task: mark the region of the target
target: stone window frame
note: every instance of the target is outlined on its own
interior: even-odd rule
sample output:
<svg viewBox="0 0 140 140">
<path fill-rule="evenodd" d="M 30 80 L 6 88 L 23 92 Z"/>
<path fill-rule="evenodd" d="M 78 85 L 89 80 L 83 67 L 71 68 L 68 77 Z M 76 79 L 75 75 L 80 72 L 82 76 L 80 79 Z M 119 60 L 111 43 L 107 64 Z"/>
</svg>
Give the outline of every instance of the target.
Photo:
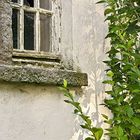
<svg viewBox="0 0 140 140">
<path fill-rule="evenodd" d="M 35 44 L 34 48 L 34 51 L 39 52 L 40 52 L 41 44 L 40 45 L 41 40 L 41 36 L 40 35 L 41 31 L 40 28 L 41 26 L 40 22 L 40 18 L 41 14 L 45 15 L 49 17 L 52 17 L 53 15 L 53 11 L 50 9 L 44 9 L 40 7 L 40 3 L 39 0 L 34 0 L 34 7 L 31 7 L 24 5 L 24 0 L 17 0 L 17 3 L 13 2 L 10 2 L 10 3 L 12 7 L 12 9 L 16 9 L 19 10 L 19 25 L 18 30 L 17 28 L 19 35 L 19 39 L 18 39 L 19 41 L 17 50 L 18 49 L 22 51 L 24 50 L 24 12 L 30 12 L 34 14 L 35 16 L 35 28 L 34 43 L 35 41 L 34 46 Z M 49 1 L 49 5 L 51 8 L 52 3 L 53 2 L 49 0 L 48 3 Z M 49 47 L 51 51 L 51 47 L 49 45 Z M 50 21 L 50 25 L 51 25 L 51 19 Z M 53 26 L 50 26 L 50 29 L 51 31 L 51 27 Z M 51 42 L 51 37 L 49 41 Z"/>
<path fill-rule="evenodd" d="M 61 56 L 59 51 L 60 45 L 60 41 L 59 43 L 60 37 L 59 28 L 56 28 L 55 24 L 59 22 L 60 20 L 58 17 L 60 8 L 56 8 L 57 6 L 60 7 L 60 5 L 57 5 L 55 1 L 51 0 L 49 0 L 50 8 L 50 10 L 48 10 L 40 8 L 39 4 L 39 0 L 35 0 L 35 5 L 34 9 L 33 7 L 24 6 L 24 2 L 23 0 L 19 0 L 19 5 L 18 3 L 16 4 L 12 2 L 10 2 L 11 8 L 14 9 L 16 8 L 20 10 L 21 17 L 25 16 L 23 10 L 32 12 L 36 12 L 36 16 L 37 16 L 35 21 L 38 25 L 39 21 L 39 14 L 43 13 L 51 17 L 50 24 L 50 41 L 49 52 L 41 51 L 39 50 L 40 46 L 39 41 L 40 43 L 40 36 L 39 34 L 40 30 L 36 30 L 36 38 L 38 38 L 36 44 L 35 50 L 24 50 L 24 43 L 23 24 L 23 18 L 20 18 L 22 24 L 20 24 L 20 32 L 19 36 L 21 37 L 19 45 L 20 47 L 20 49 L 13 49 L 12 56 L 12 61 L 14 64 L 18 64 L 21 63 L 27 65 L 27 64 L 38 65 L 42 64 L 41 66 L 57 67 L 60 66 Z M 58 33 L 56 35 L 56 31 L 57 29 Z M 39 24 L 37 28 L 41 27 L 40 26 Z M 59 26 L 60 24 L 56 25 Z M 41 60 L 45 59 L 44 60 L 44 61 Z"/>
<path fill-rule="evenodd" d="M 55 36 L 52 38 L 52 46 L 56 46 L 52 48 L 54 53 L 53 54 L 49 53 L 50 54 L 46 53 L 38 52 L 39 53 L 31 52 L 28 53 L 24 51 L 20 51 L 14 52 L 12 44 L 13 44 L 12 39 L 12 8 L 10 4 L 10 0 L 1 0 L 0 7 L 0 82 L 9 82 L 37 84 L 56 86 L 57 85 L 62 85 L 64 79 L 68 81 L 69 86 L 76 87 L 87 86 L 88 84 L 87 78 L 87 74 L 65 69 L 66 68 L 61 65 L 61 56 L 57 54 L 58 49 L 59 51 L 60 44 L 59 37 L 59 33 L 57 34 L 58 36 L 53 35 Z M 58 10 L 55 16 L 52 17 L 58 19 L 57 14 L 59 14 Z M 54 19 L 53 21 L 53 25 L 55 25 Z M 54 26 L 53 30 L 55 30 L 55 26 Z M 20 60 L 18 62 L 16 59 Z M 14 62 L 13 59 L 15 59 L 15 60 Z"/>
</svg>

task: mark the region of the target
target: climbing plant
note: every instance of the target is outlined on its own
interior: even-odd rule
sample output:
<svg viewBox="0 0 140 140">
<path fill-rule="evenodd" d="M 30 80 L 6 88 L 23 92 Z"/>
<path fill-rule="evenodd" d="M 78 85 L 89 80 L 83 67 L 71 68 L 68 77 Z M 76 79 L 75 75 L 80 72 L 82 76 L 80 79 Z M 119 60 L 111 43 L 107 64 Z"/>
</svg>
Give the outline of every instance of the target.
<svg viewBox="0 0 140 140">
<path fill-rule="evenodd" d="M 79 102 L 74 99 L 74 95 L 70 92 L 67 86 L 67 82 L 65 79 L 64 82 L 63 87 L 60 87 L 60 89 L 64 92 L 64 96 L 68 98 L 65 100 L 64 101 L 69 104 L 71 104 L 74 108 L 74 114 L 78 115 L 83 121 L 83 124 L 79 125 L 84 129 L 87 130 L 89 133 L 88 132 L 89 136 L 84 140 L 100 140 L 103 134 L 103 129 L 99 127 L 95 127 L 94 123 L 93 125 L 93 120 L 87 115 L 83 112 L 82 108 Z"/>
<path fill-rule="evenodd" d="M 107 131 L 106 135 L 108 135 L 111 140 L 140 140 L 140 39 L 140 0 L 102 0 L 97 3 L 104 3 L 106 7 L 104 13 L 106 17 L 105 21 L 107 21 L 108 25 L 108 33 L 106 38 L 110 38 L 110 43 L 111 49 L 107 52 L 108 60 L 104 61 L 107 64 L 108 68 L 106 71 L 107 79 L 102 83 L 111 85 L 111 90 L 105 92 L 110 95 L 110 98 L 104 100 L 104 105 L 109 109 L 110 109 L 113 115 L 113 118 L 110 118 L 105 115 L 103 115 L 105 122 L 109 124 L 110 128 Z M 97 140 L 101 139 L 103 132 L 103 128 L 97 128 L 92 126 L 91 119 L 83 113 L 82 109 L 79 103 L 75 101 L 72 94 L 68 90 L 66 85 L 67 85 L 66 81 L 64 82 L 65 96 L 69 99 L 64 101 L 71 104 L 75 107 L 74 113 L 80 116 L 84 120 L 84 125 L 81 125 L 82 128 L 89 130 L 91 135 L 85 140 Z"/>
<path fill-rule="evenodd" d="M 109 108 L 113 115 L 113 119 L 107 120 L 105 121 L 111 125 L 110 129 L 108 129 L 108 134 L 111 140 L 133 140 L 140 139 L 139 134 L 140 136 L 140 44 L 139 40 L 140 24 L 140 0 L 103 0 L 97 3 L 105 3 L 106 5 L 105 13 L 106 19 L 108 23 L 108 34 L 105 38 L 110 38 L 111 48 L 107 53 L 110 60 L 104 61 L 108 66 L 108 68 L 106 71 L 109 80 L 104 81 L 105 84 L 110 84 L 113 88 L 109 91 L 105 92 L 110 95 L 110 99 L 105 99 L 105 106 Z"/>
</svg>

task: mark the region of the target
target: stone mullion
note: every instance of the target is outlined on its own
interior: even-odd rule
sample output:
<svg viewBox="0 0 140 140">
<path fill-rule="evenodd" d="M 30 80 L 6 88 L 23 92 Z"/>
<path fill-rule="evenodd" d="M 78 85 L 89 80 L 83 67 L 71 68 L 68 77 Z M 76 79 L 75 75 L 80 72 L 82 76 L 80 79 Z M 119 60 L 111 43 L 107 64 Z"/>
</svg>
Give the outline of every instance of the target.
<svg viewBox="0 0 140 140">
<path fill-rule="evenodd" d="M 23 2 L 24 4 L 23 0 L 20 0 L 20 6 L 21 4 L 20 13 L 20 18 L 19 16 L 20 22 L 19 31 L 20 37 L 19 42 L 19 46 L 20 50 L 24 50 L 24 15 Z"/>
<path fill-rule="evenodd" d="M 35 18 L 35 42 L 36 46 L 35 44 L 35 49 L 36 51 L 40 51 L 40 14 L 38 9 L 40 8 L 40 1 L 39 0 L 35 0 L 35 8 L 37 8 Z"/>
</svg>

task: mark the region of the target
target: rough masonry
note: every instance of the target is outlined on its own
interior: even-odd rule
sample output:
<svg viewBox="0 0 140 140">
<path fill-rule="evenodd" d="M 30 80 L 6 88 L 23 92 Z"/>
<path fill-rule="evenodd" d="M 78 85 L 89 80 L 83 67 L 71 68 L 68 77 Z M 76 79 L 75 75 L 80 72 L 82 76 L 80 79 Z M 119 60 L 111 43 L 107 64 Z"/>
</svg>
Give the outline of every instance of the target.
<svg viewBox="0 0 140 140">
<path fill-rule="evenodd" d="M 12 19 L 12 8 L 10 6 L 10 0 L 1 0 L 0 3 L 0 63 L 3 64 L 10 64 L 12 61 L 12 41 L 13 43 L 12 38 L 12 27 L 11 29 L 12 22 L 11 17 Z"/>
</svg>

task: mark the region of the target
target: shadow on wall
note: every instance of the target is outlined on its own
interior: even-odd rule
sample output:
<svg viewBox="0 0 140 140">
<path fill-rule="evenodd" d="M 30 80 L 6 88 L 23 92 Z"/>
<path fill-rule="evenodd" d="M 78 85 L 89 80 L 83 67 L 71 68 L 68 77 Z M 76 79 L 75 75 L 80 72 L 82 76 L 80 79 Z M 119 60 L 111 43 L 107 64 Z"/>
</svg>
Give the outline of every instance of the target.
<svg viewBox="0 0 140 140">
<path fill-rule="evenodd" d="M 75 49 L 76 52 L 74 52 L 75 54 L 74 58 L 75 60 L 75 65 L 78 67 L 74 69 L 79 69 L 83 72 L 86 72 L 88 75 L 88 81 L 89 85 L 87 87 L 83 87 L 83 94 L 79 94 L 78 100 L 82 105 L 83 111 L 91 117 L 94 123 L 95 124 L 93 125 L 98 127 L 103 126 L 103 119 L 100 114 L 108 114 L 108 110 L 103 106 L 99 104 L 102 104 L 105 97 L 105 86 L 102 82 L 104 79 L 105 75 L 104 71 L 106 67 L 104 63 L 103 62 L 106 58 L 105 52 L 109 49 L 109 43 L 104 39 L 106 35 L 107 29 L 106 25 L 104 23 L 104 17 L 103 13 L 104 9 L 103 6 L 99 6 L 95 4 L 98 1 L 90 0 L 89 0 L 90 10 L 90 17 L 87 18 L 87 15 L 79 13 L 81 17 L 78 17 L 79 21 L 82 26 L 80 26 L 81 33 L 80 33 L 78 37 L 76 36 L 74 44 Z M 71 140 L 84 140 L 85 137 L 86 139 L 87 133 L 80 128 L 79 124 L 82 124 L 82 121 L 76 116 L 74 121 L 75 121 L 74 135 L 72 136 Z M 76 25 L 74 33 L 77 34 L 78 28 Z M 83 29 L 87 29 L 88 25 L 89 22 L 89 29 L 87 32 Z M 76 46 L 80 46 L 79 50 L 76 50 L 78 48 Z M 80 41 L 82 37 L 82 44 Z M 77 21 L 77 18 L 74 20 Z M 85 15 L 85 17 L 82 16 Z"/>
<path fill-rule="evenodd" d="M 104 107 L 99 104 L 101 104 L 103 103 L 104 97 L 105 96 L 104 93 L 105 87 L 102 83 L 104 76 L 104 70 L 102 65 L 104 64 L 98 62 L 94 59 L 95 60 L 94 65 L 96 65 L 95 69 L 88 75 L 89 79 L 89 86 L 87 87 L 83 87 L 83 93 L 79 95 L 78 99 L 77 99 L 82 105 L 83 111 L 91 117 L 93 121 L 93 125 L 99 127 L 101 127 L 103 124 L 103 119 L 101 117 L 101 113 L 102 115 L 104 111 L 105 113 Z M 75 116 L 75 132 L 71 140 L 84 140 L 85 137 L 86 139 L 87 133 L 86 131 L 81 129 L 79 125 L 80 124 L 82 124 L 82 120 L 79 117 Z"/>
</svg>

